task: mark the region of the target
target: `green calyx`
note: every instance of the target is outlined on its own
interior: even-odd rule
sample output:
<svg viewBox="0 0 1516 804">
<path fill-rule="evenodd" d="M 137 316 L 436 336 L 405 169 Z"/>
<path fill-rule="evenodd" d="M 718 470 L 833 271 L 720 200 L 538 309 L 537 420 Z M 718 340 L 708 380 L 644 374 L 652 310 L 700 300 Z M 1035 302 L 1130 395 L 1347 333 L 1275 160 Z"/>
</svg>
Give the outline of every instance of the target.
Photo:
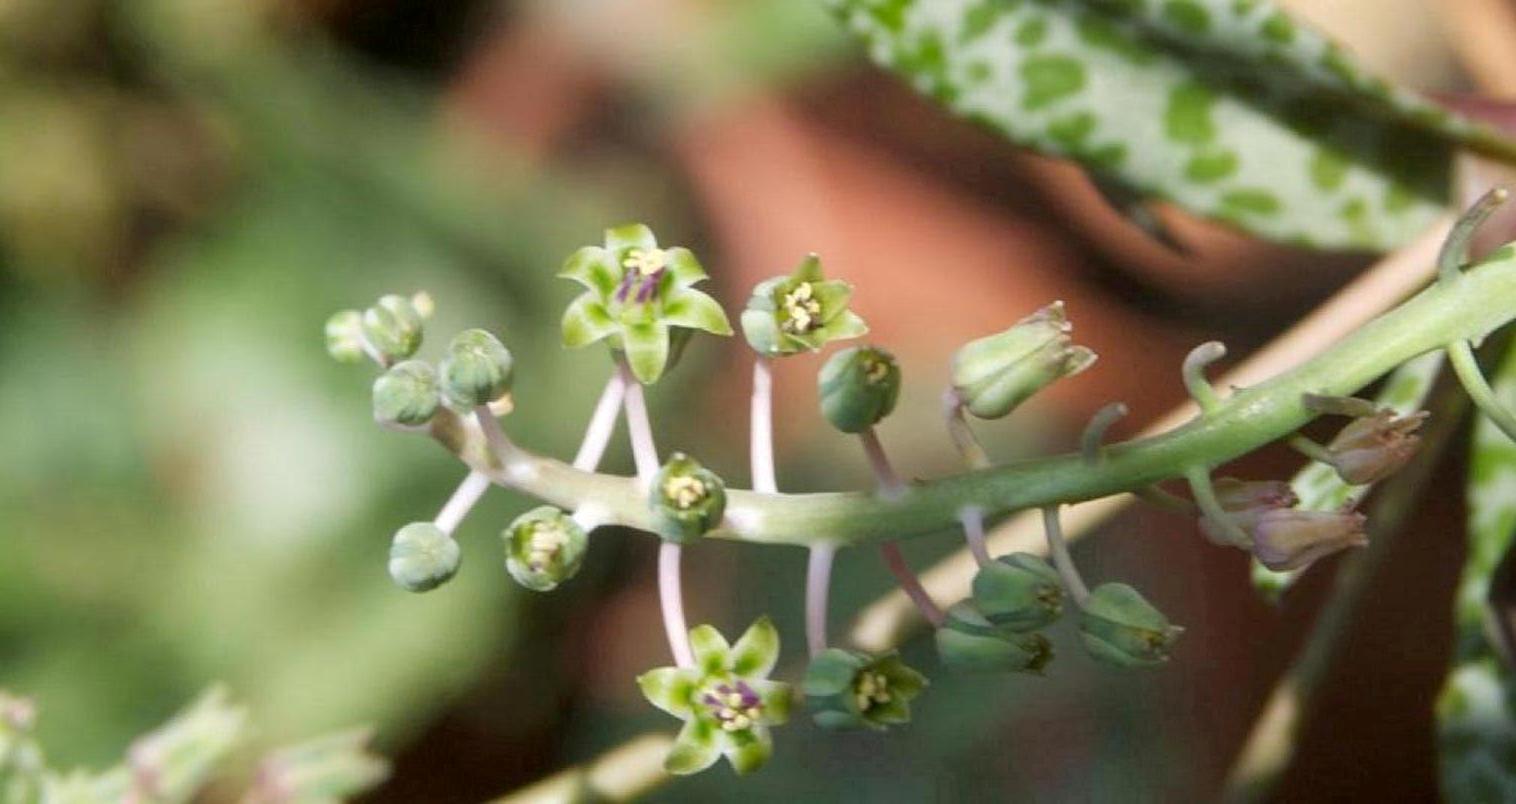
<svg viewBox="0 0 1516 804">
<path fill-rule="evenodd" d="M 1040 557 L 1023 552 L 1003 556 L 980 568 L 972 583 L 973 599 L 979 612 L 994 625 L 1016 632 L 1034 631 L 1052 624 L 1063 612 L 1064 590 L 1056 570 Z"/>
<path fill-rule="evenodd" d="M 373 349 L 387 361 L 409 358 L 416 353 L 422 342 L 424 321 L 430 310 L 430 298 L 423 295 L 410 298 L 392 294 L 382 297 L 362 314 L 361 325 L 362 336 Z"/>
<path fill-rule="evenodd" d="M 575 348 L 604 340 L 614 349 L 623 351 L 634 376 L 646 385 L 657 381 L 671 363 L 671 336 L 680 331 L 700 330 L 723 336 L 733 333 L 724 311 L 712 297 L 692 287 L 708 276 L 688 248 L 660 248 L 652 231 L 643 224 L 630 224 L 606 230 L 604 245 L 583 247 L 570 256 L 558 275 L 582 284 L 586 291 L 569 305 L 561 322 L 564 345 Z"/>
<path fill-rule="evenodd" d="M 647 701 L 685 723 L 664 762 L 665 769 L 674 775 L 689 775 L 707 769 L 724 755 L 738 775 L 762 768 L 772 754 L 771 727 L 787 722 L 792 700 L 791 686 L 768 678 L 779 656 L 779 634 L 766 616 L 754 623 L 733 646 L 709 624 L 690 630 L 690 641 L 695 660 L 693 668 L 662 667 L 639 676 L 637 682 Z"/>
<path fill-rule="evenodd" d="M 409 360 L 393 366 L 375 380 L 372 390 L 372 404 L 375 420 L 383 424 L 405 426 L 420 426 L 431 420 L 436 413 L 441 400 L 436 373 L 429 364 L 418 360 Z"/>
<path fill-rule="evenodd" d="M 457 571 L 461 561 L 460 548 L 452 538 L 431 522 L 415 522 L 402 527 L 394 536 L 389 555 L 388 572 L 397 585 L 411 592 L 424 592 L 436 588 L 451 579 Z"/>
<path fill-rule="evenodd" d="M 1052 645 L 1045 636 L 1038 632 L 1022 633 L 992 623 L 970 602 L 964 601 L 948 609 L 946 623 L 934 633 L 937 649 L 942 662 L 956 670 L 971 672 L 1023 672 L 1040 675 L 1053 658 Z"/>
<path fill-rule="evenodd" d="M 750 346 L 762 356 L 782 356 L 807 351 L 817 351 L 829 342 L 859 337 L 868 332 L 866 322 L 848 307 L 852 291 L 851 285 L 842 281 L 825 279 L 819 257 L 812 253 L 806 257 L 791 275 L 768 279 L 756 286 L 740 319 L 742 330 Z"/>
<path fill-rule="evenodd" d="M 1073 345 L 1071 335 L 1072 325 L 1067 321 L 1062 302 L 1055 302 L 1030 315 L 1003 332 L 970 342 L 959 349 L 953 358 L 952 385 L 967 410 L 978 418 L 995 419 L 1007 415 L 1028 398 L 1058 379 L 1079 373 L 1094 363 L 1096 355 L 1085 347 Z"/>
<path fill-rule="evenodd" d="M 682 453 L 674 453 L 654 477 L 648 498 L 655 531 L 666 540 L 683 543 L 696 539 L 720 525 L 724 515 L 727 499 L 725 485 L 719 476 L 704 467 L 697 461 Z"/>
<path fill-rule="evenodd" d="M 839 430 L 846 433 L 859 433 L 875 425 L 892 412 L 898 399 L 901 383 L 901 372 L 893 356 L 884 350 L 873 346 L 845 348 L 833 354 L 822 367 L 818 378 L 821 408 L 826 419 Z"/>
<path fill-rule="evenodd" d="M 894 651 L 877 655 L 831 647 L 817 655 L 807 668 L 802 687 L 815 724 L 833 730 L 869 729 L 882 730 L 910 721 L 910 703 L 928 684 L 925 677 L 905 664 Z"/>
<path fill-rule="evenodd" d="M 1093 590 L 1080 615 L 1080 628 L 1083 644 L 1092 657 L 1106 663 L 1122 667 L 1154 666 L 1168 661 L 1171 649 L 1184 629 L 1174 625 L 1131 586 L 1118 583 L 1105 583 Z"/>
<path fill-rule="evenodd" d="M 481 329 L 469 329 L 455 336 L 439 366 L 439 372 L 442 388 L 449 401 L 463 409 L 490 404 L 510 391 L 513 378 L 513 358 L 510 352 L 493 334 Z"/>
<path fill-rule="evenodd" d="M 506 552 L 506 566 L 510 575 L 525 588 L 541 592 L 550 591 L 579 572 L 588 547 L 588 537 L 584 529 L 565 512 L 552 506 L 541 506 L 518 516 L 501 533 Z"/>
</svg>

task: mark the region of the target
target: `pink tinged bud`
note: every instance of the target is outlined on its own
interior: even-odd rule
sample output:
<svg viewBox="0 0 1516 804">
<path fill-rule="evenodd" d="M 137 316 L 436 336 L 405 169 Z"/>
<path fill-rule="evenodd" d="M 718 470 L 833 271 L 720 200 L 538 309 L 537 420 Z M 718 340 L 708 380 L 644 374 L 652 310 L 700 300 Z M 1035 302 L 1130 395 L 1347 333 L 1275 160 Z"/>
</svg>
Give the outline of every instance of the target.
<svg viewBox="0 0 1516 804">
<path fill-rule="evenodd" d="M 1270 511 L 1292 508 L 1299 501 L 1288 483 L 1281 481 L 1243 481 L 1233 478 L 1220 478 L 1214 482 L 1215 494 L 1220 505 L 1242 529 L 1252 535 L 1256 525 L 1262 515 Z M 1200 520 L 1201 530 L 1210 541 L 1219 545 L 1232 545 L 1224 528 L 1202 516 Z"/>
<path fill-rule="evenodd" d="M 1401 417 L 1389 410 L 1383 410 L 1373 415 L 1356 419 L 1346 426 L 1328 446 L 1331 464 L 1345 482 L 1356 485 L 1370 484 L 1381 480 L 1405 465 L 1416 452 L 1420 443 L 1420 437 L 1414 434 L 1428 415 L 1425 411 Z"/>
<path fill-rule="evenodd" d="M 1326 512 L 1289 509 L 1278 509 L 1261 514 L 1253 530 L 1255 541 L 1253 552 L 1260 562 L 1273 571 L 1286 571 L 1304 568 L 1319 559 L 1346 548 L 1364 546 L 1369 541 L 1364 531 L 1365 517 L 1357 512 Z"/>
</svg>

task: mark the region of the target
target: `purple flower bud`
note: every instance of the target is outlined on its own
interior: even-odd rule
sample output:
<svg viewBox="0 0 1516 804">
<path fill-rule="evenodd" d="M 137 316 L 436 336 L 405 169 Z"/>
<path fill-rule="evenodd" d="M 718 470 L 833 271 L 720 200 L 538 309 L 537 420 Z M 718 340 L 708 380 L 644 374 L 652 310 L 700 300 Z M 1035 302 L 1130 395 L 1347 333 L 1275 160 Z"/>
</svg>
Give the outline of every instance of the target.
<svg viewBox="0 0 1516 804">
<path fill-rule="evenodd" d="M 1344 481 L 1350 484 L 1359 485 L 1374 483 L 1390 475 L 1409 461 L 1419 447 L 1420 437 L 1414 434 L 1428 415 L 1424 411 L 1401 417 L 1390 410 L 1381 410 L 1377 414 L 1356 419 L 1346 426 L 1328 446 L 1330 463 Z"/>
<path fill-rule="evenodd" d="M 1298 503 L 1298 499 L 1288 483 L 1281 481 L 1244 481 L 1233 478 L 1219 478 L 1214 485 L 1216 497 L 1221 506 L 1242 529 L 1255 537 L 1254 528 L 1263 514 L 1272 511 L 1291 508 Z M 1201 531 L 1214 543 L 1220 545 L 1232 544 L 1222 527 L 1203 516 L 1200 520 Z"/>
<path fill-rule="evenodd" d="M 1364 531 L 1365 517 L 1357 512 L 1329 512 L 1288 509 L 1276 509 L 1262 513 L 1251 531 L 1255 540 L 1253 551 L 1260 562 L 1274 571 L 1286 571 L 1304 568 L 1319 559 L 1346 548 L 1367 545 L 1368 539 Z"/>
</svg>

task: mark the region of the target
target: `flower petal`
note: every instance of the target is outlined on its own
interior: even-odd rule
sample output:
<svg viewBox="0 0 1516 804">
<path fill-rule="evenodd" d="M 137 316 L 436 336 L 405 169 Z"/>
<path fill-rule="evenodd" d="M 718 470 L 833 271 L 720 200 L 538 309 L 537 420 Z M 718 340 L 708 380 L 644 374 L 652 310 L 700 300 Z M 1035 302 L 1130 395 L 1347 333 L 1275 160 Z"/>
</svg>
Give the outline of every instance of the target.
<svg viewBox="0 0 1516 804">
<path fill-rule="evenodd" d="M 669 338 L 668 327 L 660 321 L 624 324 L 622 330 L 623 347 L 633 375 L 643 384 L 652 384 L 660 378 L 667 364 L 669 355 Z"/>
<path fill-rule="evenodd" d="M 759 726 L 740 731 L 721 733 L 723 745 L 721 749 L 737 774 L 743 775 L 761 768 L 768 760 L 772 754 L 772 736 L 767 728 Z"/>
<path fill-rule="evenodd" d="M 619 259 L 624 250 L 634 248 L 649 250 L 657 247 L 656 237 L 650 228 L 644 224 L 638 223 L 630 223 L 606 229 L 604 233 L 605 241 L 604 247 L 614 258 Z"/>
<path fill-rule="evenodd" d="M 721 305 L 712 297 L 698 290 L 677 287 L 672 289 L 662 308 L 661 320 L 671 326 L 678 326 L 701 330 L 717 335 L 726 336 L 732 334 L 733 330 Z"/>
<path fill-rule="evenodd" d="M 869 332 L 869 328 L 862 317 L 848 309 L 830 321 L 826 322 L 817 332 L 822 334 L 827 341 L 845 340 L 863 336 Z"/>
<path fill-rule="evenodd" d="M 621 279 L 623 272 L 616 263 L 614 256 L 604 248 L 593 246 L 587 246 L 579 249 L 566 260 L 558 276 L 576 281 L 602 299 L 608 299 L 613 295 Z"/>
<path fill-rule="evenodd" d="M 706 279 L 708 275 L 698 260 L 689 249 L 682 247 L 674 247 L 665 251 L 667 265 L 677 287 L 687 287 Z"/>
<path fill-rule="evenodd" d="M 752 624 L 733 647 L 731 652 L 733 673 L 742 678 L 766 678 L 773 668 L 779 655 L 780 643 L 777 630 L 767 616 L 763 616 Z"/>
<path fill-rule="evenodd" d="M 823 319 L 829 319 L 847 308 L 851 298 L 853 290 L 849 283 L 840 281 L 813 282 L 812 287 L 813 298 L 821 305 Z"/>
<path fill-rule="evenodd" d="M 789 683 L 765 679 L 753 679 L 746 682 L 760 698 L 763 715 L 759 721 L 765 725 L 780 725 L 787 722 L 794 700 L 794 691 Z"/>
<path fill-rule="evenodd" d="M 819 255 L 812 253 L 805 257 L 792 274 L 791 278 L 797 282 L 820 282 L 824 281 L 823 271 Z"/>
<path fill-rule="evenodd" d="M 740 315 L 740 323 L 746 340 L 751 347 L 760 354 L 769 355 L 780 354 L 784 352 L 782 336 L 772 312 L 749 308 Z"/>
<path fill-rule="evenodd" d="M 863 661 L 853 652 L 838 648 L 828 648 L 813 659 L 807 669 L 802 688 L 804 695 L 811 698 L 838 695 L 850 688 Z"/>
<path fill-rule="evenodd" d="M 617 331 L 618 326 L 603 303 L 592 292 L 583 294 L 574 300 L 566 309 L 561 323 L 562 337 L 564 345 L 571 348 L 577 348 L 593 343 L 609 336 Z"/>
<path fill-rule="evenodd" d="M 690 775 L 707 769 L 721 756 L 723 747 L 719 728 L 707 721 L 696 719 L 687 722 L 678 735 L 664 762 L 664 769 L 673 775 Z"/>
<path fill-rule="evenodd" d="M 728 642 L 712 625 L 702 625 L 690 630 L 690 643 L 696 667 L 706 674 L 726 673 L 729 669 L 728 664 L 731 650 Z"/>
<path fill-rule="evenodd" d="M 698 674 L 690 669 L 671 667 L 661 667 L 643 674 L 637 678 L 637 682 L 645 698 L 656 707 L 673 716 L 684 718 L 691 715 L 693 698 L 698 682 Z"/>
</svg>

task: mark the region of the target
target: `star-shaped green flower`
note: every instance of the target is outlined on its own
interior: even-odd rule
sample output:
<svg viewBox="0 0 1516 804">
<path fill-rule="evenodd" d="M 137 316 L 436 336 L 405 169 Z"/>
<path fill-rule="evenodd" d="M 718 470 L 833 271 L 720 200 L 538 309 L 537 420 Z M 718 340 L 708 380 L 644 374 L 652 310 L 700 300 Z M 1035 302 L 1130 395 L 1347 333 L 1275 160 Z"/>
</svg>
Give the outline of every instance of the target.
<svg viewBox="0 0 1516 804">
<path fill-rule="evenodd" d="M 561 322 L 564 345 L 577 348 L 602 340 L 624 352 L 634 376 L 645 385 L 658 381 L 670 361 L 671 336 L 688 335 L 688 330 L 701 330 L 718 335 L 731 335 L 733 331 L 724 311 L 712 297 L 692 287 L 708 277 L 692 253 L 684 247 L 660 248 L 652 231 L 643 224 L 629 224 L 605 230 L 605 246 L 586 246 L 569 257 L 558 276 L 581 283 L 587 290 L 569 305 Z"/>
<path fill-rule="evenodd" d="M 740 319 L 744 335 L 753 349 L 766 356 L 780 356 L 821 349 L 828 342 L 858 337 L 868 332 L 868 327 L 862 318 L 848 308 L 852 290 L 851 285 L 842 281 L 825 279 L 819 257 L 813 253 L 806 257 L 791 275 L 766 280 L 755 287 L 749 302 Z"/>
<path fill-rule="evenodd" d="M 767 679 L 780 653 L 778 632 L 766 616 L 758 619 L 733 646 L 715 629 L 705 624 L 690 631 L 694 668 L 663 667 L 639 676 L 638 683 L 649 702 L 686 722 L 664 762 L 666 771 L 685 776 L 707 769 L 723 754 L 739 775 L 761 768 L 773 752 L 770 727 L 787 721 L 791 702 L 791 685 Z"/>
<path fill-rule="evenodd" d="M 852 729 L 865 728 L 880 730 L 910 721 L 910 702 L 928 685 L 925 677 L 905 664 L 894 651 L 879 655 L 830 647 L 812 660 L 805 677 L 803 691 L 817 724 L 828 729 Z"/>
</svg>

